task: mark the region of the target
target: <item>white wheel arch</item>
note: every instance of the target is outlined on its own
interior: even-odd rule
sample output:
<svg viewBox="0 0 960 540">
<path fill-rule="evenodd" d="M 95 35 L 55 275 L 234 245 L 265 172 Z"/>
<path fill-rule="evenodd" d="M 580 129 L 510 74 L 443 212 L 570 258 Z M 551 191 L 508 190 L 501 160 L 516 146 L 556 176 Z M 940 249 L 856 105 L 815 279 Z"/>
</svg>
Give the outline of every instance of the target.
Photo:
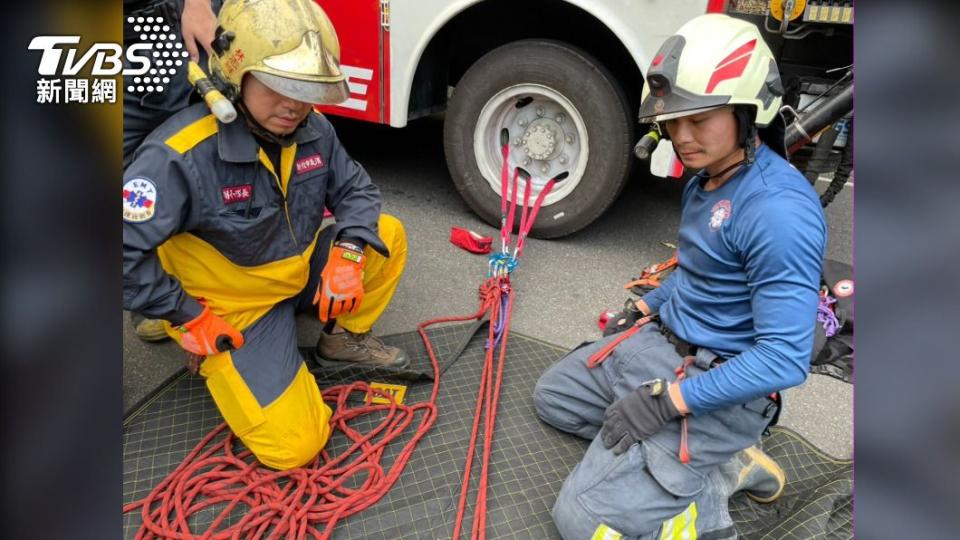
<svg viewBox="0 0 960 540">
<path fill-rule="evenodd" d="M 390 0 L 390 48 L 391 68 L 389 125 L 402 128 L 407 122 L 409 100 L 415 73 L 425 49 L 443 27 L 454 17 L 484 0 Z M 707 0 L 650 0 L 643 2 L 629 2 L 602 0 L 555 0 L 576 6 L 591 14 L 609 29 L 624 45 L 641 72 L 645 70 L 662 41 L 688 20 L 706 11 Z"/>
</svg>

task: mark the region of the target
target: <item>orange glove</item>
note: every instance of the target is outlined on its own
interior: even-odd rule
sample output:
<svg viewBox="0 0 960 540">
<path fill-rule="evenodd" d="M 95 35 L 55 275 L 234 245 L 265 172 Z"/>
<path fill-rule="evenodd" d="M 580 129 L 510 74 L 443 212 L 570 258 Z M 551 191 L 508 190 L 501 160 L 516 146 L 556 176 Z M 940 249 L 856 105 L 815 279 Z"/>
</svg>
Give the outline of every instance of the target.
<svg viewBox="0 0 960 540">
<path fill-rule="evenodd" d="M 319 317 L 321 321 L 326 322 L 344 313 L 354 313 L 359 307 L 364 294 L 362 279 L 365 262 L 365 256 L 360 248 L 352 244 L 344 242 L 338 242 L 332 247 L 327 263 L 321 272 L 319 284 L 312 303 L 318 306 Z"/>
<path fill-rule="evenodd" d="M 240 348 L 244 343 L 243 335 L 238 331 L 212 312 L 208 306 L 205 306 L 200 315 L 178 328 L 182 333 L 180 344 L 184 349 L 193 354 L 205 356 Z"/>
</svg>

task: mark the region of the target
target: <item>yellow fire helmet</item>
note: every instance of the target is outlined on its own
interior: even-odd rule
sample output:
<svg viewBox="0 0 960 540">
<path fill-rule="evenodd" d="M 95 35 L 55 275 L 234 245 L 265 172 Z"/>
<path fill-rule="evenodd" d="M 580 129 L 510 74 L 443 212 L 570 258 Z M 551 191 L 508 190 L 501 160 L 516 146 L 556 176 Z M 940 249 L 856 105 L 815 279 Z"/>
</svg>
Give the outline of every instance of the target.
<svg viewBox="0 0 960 540">
<path fill-rule="evenodd" d="M 695 114 L 726 105 L 749 105 L 754 109 L 754 123 L 759 127 L 767 126 L 778 117 L 784 91 L 774 56 L 754 24 L 722 14 L 708 14 L 699 16 L 689 21 L 663 43 L 647 70 L 639 114 L 641 123 L 652 123 Z"/>
<path fill-rule="evenodd" d="M 346 79 L 339 66 L 340 48 L 335 29 L 325 12 L 312 0 L 225 0 L 219 15 L 215 38 L 212 44 L 215 54 L 211 55 L 209 66 L 211 73 L 226 86 L 226 92 L 233 101 L 239 98 L 242 78 L 248 72 L 277 93 L 299 101 L 314 104 L 335 104 L 346 100 L 349 95 Z"/>
</svg>

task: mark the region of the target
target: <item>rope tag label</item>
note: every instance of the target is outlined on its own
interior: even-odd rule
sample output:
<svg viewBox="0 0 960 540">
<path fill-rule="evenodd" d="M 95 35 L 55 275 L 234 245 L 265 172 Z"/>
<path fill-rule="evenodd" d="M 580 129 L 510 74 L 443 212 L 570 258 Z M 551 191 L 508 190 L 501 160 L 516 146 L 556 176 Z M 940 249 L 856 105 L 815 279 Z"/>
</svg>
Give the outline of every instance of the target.
<svg viewBox="0 0 960 540">
<path fill-rule="evenodd" d="M 387 404 L 391 403 L 389 399 L 373 392 L 374 389 L 381 391 L 392 396 L 397 405 L 402 404 L 407 388 L 405 385 L 392 384 L 375 382 L 371 382 L 370 385 L 371 390 L 368 394 L 368 403 Z"/>
</svg>

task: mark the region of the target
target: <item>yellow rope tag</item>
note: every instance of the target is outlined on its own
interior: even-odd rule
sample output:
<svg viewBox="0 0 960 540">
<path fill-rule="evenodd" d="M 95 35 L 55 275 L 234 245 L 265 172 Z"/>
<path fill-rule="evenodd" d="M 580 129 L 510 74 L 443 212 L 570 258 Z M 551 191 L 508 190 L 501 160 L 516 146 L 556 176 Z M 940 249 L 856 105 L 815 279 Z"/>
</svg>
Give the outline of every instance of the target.
<svg viewBox="0 0 960 540">
<path fill-rule="evenodd" d="M 390 384 L 386 383 L 370 382 L 370 388 L 379 390 L 392 396 L 397 404 L 402 404 L 407 388 L 405 385 Z M 386 404 L 390 404 L 390 400 L 383 396 L 376 394 L 372 391 L 368 393 L 368 403 Z"/>
</svg>

